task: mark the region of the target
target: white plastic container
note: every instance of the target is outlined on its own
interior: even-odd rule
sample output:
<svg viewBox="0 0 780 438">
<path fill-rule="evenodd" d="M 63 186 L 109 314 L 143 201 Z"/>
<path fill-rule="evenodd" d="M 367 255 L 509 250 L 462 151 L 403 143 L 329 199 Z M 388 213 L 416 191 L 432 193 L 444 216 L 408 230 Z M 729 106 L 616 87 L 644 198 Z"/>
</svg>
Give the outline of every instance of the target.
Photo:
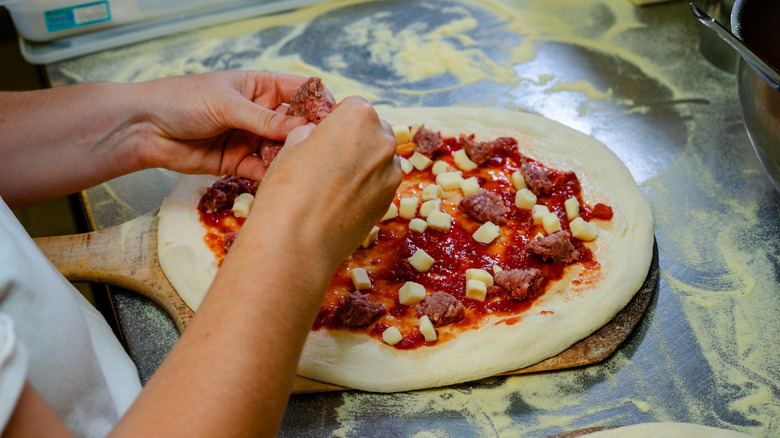
<svg viewBox="0 0 780 438">
<path fill-rule="evenodd" d="M 4 5 L 9 11 L 18 33 L 29 40 L 36 41 L 46 41 L 118 24 L 122 18 L 121 8 L 116 0 L 0 0 L 0 4 Z"/>
<path fill-rule="evenodd" d="M 6 5 L 11 13 L 20 35 L 19 42 L 21 54 L 29 62 L 35 64 L 47 64 L 104 50 L 164 37 L 177 33 L 252 17 L 278 13 L 332 0 L 112 0 L 100 1 L 92 0 L 88 3 L 79 3 L 85 0 L 0 0 L 0 5 Z M 94 21 L 67 29 L 48 31 L 45 12 L 77 7 L 95 3 L 106 3 L 110 14 L 109 20 Z"/>
<path fill-rule="evenodd" d="M 19 34 L 28 40 L 40 42 L 49 41 L 95 30 L 188 11 L 223 4 L 235 2 L 234 0 L 34 0 L 0 0 L 0 4 L 8 9 Z"/>
</svg>

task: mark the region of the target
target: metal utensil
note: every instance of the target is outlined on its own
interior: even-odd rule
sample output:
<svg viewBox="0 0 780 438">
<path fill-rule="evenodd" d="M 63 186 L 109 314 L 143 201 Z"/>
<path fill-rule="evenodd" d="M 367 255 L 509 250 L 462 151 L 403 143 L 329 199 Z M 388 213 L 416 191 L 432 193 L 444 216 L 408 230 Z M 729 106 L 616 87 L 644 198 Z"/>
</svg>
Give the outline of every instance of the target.
<svg viewBox="0 0 780 438">
<path fill-rule="evenodd" d="M 748 47 L 738 38 L 722 25 L 691 2 L 690 4 L 691 10 L 696 18 L 704 25 L 712 30 L 722 39 L 740 53 L 748 63 L 756 72 L 760 77 L 776 90 L 780 92 L 780 72 L 770 65 Z"/>
</svg>

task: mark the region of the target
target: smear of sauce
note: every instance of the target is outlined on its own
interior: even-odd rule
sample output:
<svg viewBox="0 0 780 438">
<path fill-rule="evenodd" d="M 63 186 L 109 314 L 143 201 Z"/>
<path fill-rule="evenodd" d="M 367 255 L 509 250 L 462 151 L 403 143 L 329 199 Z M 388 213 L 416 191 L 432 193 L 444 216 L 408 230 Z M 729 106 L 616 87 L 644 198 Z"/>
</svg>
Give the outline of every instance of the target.
<svg viewBox="0 0 780 438">
<path fill-rule="evenodd" d="M 712 87 L 732 79 L 706 62 L 693 45 L 674 43 L 691 37 L 682 29 L 668 29 L 655 37 L 659 44 L 647 46 L 649 28 L 638 19 L 638 9 L 625 0 L 555 0 L 447 2 L 416 2 L 416 7 L 440 10 L 446 21 L 398 26 L 398 10 L 390 5 L 361 14 L 362 2 L 353 0 L 328 3 L 284 14 L 246 20 L 60 63 L 63 83 L 103 80 L 135 82 L 166 76 L 232 68 L 248 68 L 320 76 L 338 99 L 358 93 L 375 102 L 403 105 L 436 105 L 435 95 L 458 91 L 467 104 L 518 108 L 518 103 L 595 136 L 603 134 L 586 121 L 617 117 L 603 109 L 619 107 L 618 117 L 650 117 L 659 104 L 681 117 L 687 137 L 668 157 L 665 151 L 650 152 L 642 162 L 626 162 L 652 203 L 662 272 L 658 306 L 650 310 L 641 324 L 638 345 L 626 346 L 602 364 L 581 369 L 487 380 L 483 384 L 391 395 L 345 392 L 335 413 L 338 426 L 333 436 L 358 436 L 366 433 L 365 406 L 372 406 L 372 416 L 408 419 L 406 428 L 398 433 L 418 437 L 448 437 L 447 420 L 465 421 L 478 436 L 536 436 L 584 427 L 654 421 L 685 421 L 732 429 L 757 436 L 780 435 L 780 336 L 777 263 L 780 208 L 776 196 L 755 193 L 768 187 L 750 150 L 745 146 L 740 120 L 722 118 L 725 109 L 738 107 L 735 90 Z M 660 103 L 639 102 L 620 94 L 613 84 L 604 85 L 585 78 L 565 78 L 554 67 L 541 64 L 539 47 L 575 46 L 631 66 L 666 92 Z M 292 49 L 314 24 L 324 26 L 336 10 L 358 16 L 333 37 L 349 39 L 350 47 L 359 48 L 367 65 L 383 67 L 393 82 L 375 83 L 360 78 L 350 51 L 335 51 L 311 59 Z M 743 140 L 740 150 L 715 152 L 708 150 L 712 130 Z M 678 373 L 688 360 L 701 367 L 707 381 L 701 385 Z M 481 43 L 485 21 L 495 33 L 492 46 Z M 677 324 L 683 328 L 676 340 L 658 327 Z M 470 87 L 481 87 L 492 91 L 474 97 Z M 569 102 L 548 110 L 544 100 Z"/>
</svg>

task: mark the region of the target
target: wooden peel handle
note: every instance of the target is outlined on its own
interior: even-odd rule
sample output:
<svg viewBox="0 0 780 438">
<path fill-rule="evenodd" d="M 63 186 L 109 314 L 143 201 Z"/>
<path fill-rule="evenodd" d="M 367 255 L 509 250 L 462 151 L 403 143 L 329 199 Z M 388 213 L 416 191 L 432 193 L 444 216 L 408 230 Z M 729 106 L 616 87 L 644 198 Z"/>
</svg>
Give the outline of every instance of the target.
<svg viewBox="0 0 780 438">
<path fill-rule="evenodd" d="M 177 294 L 161 270 L 157 254 L 157 210 L 124 224 L 103 230 L 82 234 L 40 238 L 34 239 L 36 243 L 53 264 L 69 281 L 105 283 L 121 287 L 143 294 L 162 306 L 173 319 L 181 333 L 194 315 Z M 341 387 L 296 376 L 293 393 L 311 393 L 346 389 Z"/>
<path fill-rule="evenodd" d="M 121 287 L 143 294 L 162 306 L 173 319 L 181 332 L 194 314 L 180 298 L 168 281 L 160 267 L 157 255 L 157 210 L 145 215 L 115 227 L 83 234 L 38 238 L 34 239 L 38 246 L 54 265 L 69 281 L 105 283 Z"/>
</svg>

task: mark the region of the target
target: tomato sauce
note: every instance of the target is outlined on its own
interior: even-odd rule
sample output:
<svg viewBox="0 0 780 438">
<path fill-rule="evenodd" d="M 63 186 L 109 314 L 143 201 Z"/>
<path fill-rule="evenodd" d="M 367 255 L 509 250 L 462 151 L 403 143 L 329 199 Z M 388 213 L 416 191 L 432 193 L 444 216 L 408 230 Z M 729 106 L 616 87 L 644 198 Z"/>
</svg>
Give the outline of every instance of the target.
<svg viewBox="0 0 780 438">
<path fill-rule="evenodd" d="M 227 253 L 225 246 L 225 235 L 232 232 L 239 232 L 245 221 L 245 218 L 235 217 L 231 208 L 226 208 L 212 214 L 199 210 L 201 223 L 206 227 L 205 243 L 214 254 L 218 264 L 221 265 L 221 263 Z"/>
<path fill-rule="evenodd" d="M 502 150 L 473 171 L 463 171 L 463 178 L 477 177 L 481 188 L 495 193 L 510 209 L 507 223 L 501 226 L 501 236 L 488 246 L 475 241 L 472 235 L 481 224 L 458 210 L 457 201 L 462 197 L 459 188 L 457 199 L 444 199 L 441 209 L 453 216 L 450 231 L 444 231 L 428 228 L 423 234 L 408 229 L 408 220 L 399 217 L 379 224 L 380 231 L 375 242 L 368 249 L 358 248 L 349 259 L 343 262 L 331 278 L 329 289 L 311 330 L 340 329 L 367 334 L 381 342 L 383 332 L 390 326 L 398 327 L 404 338 L 393 347 L 400 349 L 412 349 L 438 343 L 425 341 L 417 326 L 418 316 L 414 307 L 399 304 L 398 291 L 404 282 L 411 281 L 424 285 L 428 292 L 445 291 L 461 301 L 466 310 L 466 318 L 440 331 L 439 342 L 453 337 L 452 331 L 465 330 L 480 325 L 487 315 L 505 317 L 501 323 L 512 325 L 522 320 L 522 316 L 544 292 L 548 286 L 564 276 L 567 265 L 560 262 L 545 262 L 525 250 L 526 245 L 539 233 L 545 234 L 541 225 L 534 224 L 530 210 L 521 210 L 514 206 L 515 191 L 510 176 L 526 162 L 534 163 L 546 170 L 552 183 L 552 193 L 538 198 L 537 203 L 544 205 L 559 218 L 563 230 L 569 231 L 564 202 L 571 197 L 577 198 L 580 204 L 579 215 L 586 220 L 610 220 L 613 215 L 612 208 L 604 204 L 588 205 L 583 202 L 580 183 L 574 172 L 551 169 L 519 152 L 516 140 L 504 137 Z M 489 294 L 484 302 L 465 297 L 465 269 L 476 268 L 491 272 L 495 264 L 506 270 L 537 268 L 543 273 L 542 286 L 536 294 L 523 300 L 512 299 L 506 294 Z M 340 299 L 344 294 L 355 290 L 349 274 L 350 267 L 366 267 L 372 286 L 369 292 L 372 301 L 382 303 L 388 312 L 367 328 L 353 329 L 344 327 L 335 315 Z M 225 254 L 222 235 L 240 229 L 244 219 L 234 217 L 230 208 L 213 215 L 201 214 L 201 219 L 208 230 L 206 242 L 220 260 Z M 394 202 L 398 205 L 400 197 L 420 196 L 426 186 L 435 180 L 430 168 L 422 171 L 415 170 L 405 178 Z M 579 263 L 589 271 L 586 282 L 596 279 L 600 267 L 593 254 L 580 240 L 572 238 L 572 243 L 580 255 Z M 446 161 L 455 170 L 453 153 L 462 148 L 458 138 L 444 138 L 444 144 L 436 154 L 436 159 Z M 436 261 L 428 272 L 418 272 L 407 259 L 421 248 Z M 398 147 L 399 155 L 408 159 L 414 152 L 414 144 L 405 144 Z"/>
</svg>

